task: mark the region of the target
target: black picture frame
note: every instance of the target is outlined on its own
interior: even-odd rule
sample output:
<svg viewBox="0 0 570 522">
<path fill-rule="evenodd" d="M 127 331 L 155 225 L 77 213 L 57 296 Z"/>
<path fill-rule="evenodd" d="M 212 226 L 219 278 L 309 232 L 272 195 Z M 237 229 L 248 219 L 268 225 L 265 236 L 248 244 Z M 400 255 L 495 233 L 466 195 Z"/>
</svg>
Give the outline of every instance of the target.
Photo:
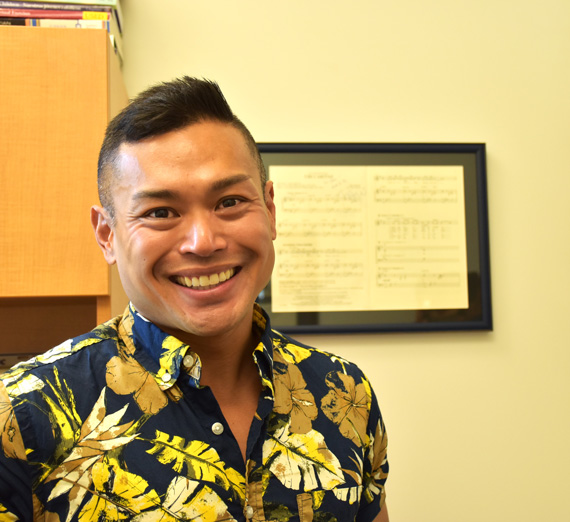
<svg viewBox="0 0 570 522">
<path fill-rule="evenodd" d="M 272 327 L 284 333 L 346 333 L 477 330 L 492 330 L 488 210 L 486 172 L 486 148 L 484 143 L 261 143 L 257 145 L 270 179 L 272 166 L 316 165 L 320 166 L 341 165 L 463 165 L 468 286 L 468 308 L 431 310 L 402 310 L 274 313 L 271 308 L 271 282 L 257 299 L 270 316 Z M 280 209 L 276 211 L 278 222 Z"/>
</svg>

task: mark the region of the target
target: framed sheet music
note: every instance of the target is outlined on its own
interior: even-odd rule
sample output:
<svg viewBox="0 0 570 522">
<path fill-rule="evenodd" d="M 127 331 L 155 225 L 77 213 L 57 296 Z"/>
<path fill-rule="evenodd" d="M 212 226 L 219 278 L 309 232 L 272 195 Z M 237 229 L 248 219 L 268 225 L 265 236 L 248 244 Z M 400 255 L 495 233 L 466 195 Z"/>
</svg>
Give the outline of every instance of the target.
<svg viewBox="0 0 570 522">
<path fill-rule="evenodd" d="M 273 327 L 286 333 L 322 333 L 447 330 L 492 330 L 485 154 L 485 144 L 409 144 L 261 143 L 259 147 L 268 175 L 274 185 L 277 216 L 276 262 L 271 281 L 257 300 L 269 314 Z"/>
</svg>

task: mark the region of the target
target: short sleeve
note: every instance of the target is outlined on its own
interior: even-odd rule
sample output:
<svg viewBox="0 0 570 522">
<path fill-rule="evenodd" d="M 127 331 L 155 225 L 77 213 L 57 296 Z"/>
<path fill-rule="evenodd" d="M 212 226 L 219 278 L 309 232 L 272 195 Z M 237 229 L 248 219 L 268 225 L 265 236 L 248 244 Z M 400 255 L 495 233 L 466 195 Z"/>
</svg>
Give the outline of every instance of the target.
<svg viewBox="0 0 570 522">
<path fill-rule="evenodd" d="M 0 379 L 0 509 L 0 520 L 32 520 L 32 489 L 25 449 L 20 430 L 12 404 L 4 384 Z"/>
<path fill-rule="evenodd" d="M 371 388 L 371 395 L 370 412 L 368 426 L 368 433 L 369 443 L 366 449 L 362 485 L 363 487 L 359 511 L 356 520 L 360 522 L 373 521 L 384 505 L 386 496 L 385 485 L 388 476 L 389 468 L 387 456 L 387 434 L 375 394 Z"/>
</svg>

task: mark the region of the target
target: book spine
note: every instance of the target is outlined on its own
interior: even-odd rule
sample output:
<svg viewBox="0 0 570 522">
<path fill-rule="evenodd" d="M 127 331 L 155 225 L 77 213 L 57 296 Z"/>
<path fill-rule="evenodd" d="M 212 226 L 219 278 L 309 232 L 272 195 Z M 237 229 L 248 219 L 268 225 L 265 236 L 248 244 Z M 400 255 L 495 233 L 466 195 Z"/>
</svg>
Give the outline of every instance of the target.
<svg viewBox="0 0 570 522">
<path fill-rule="evenodd" d="M 110 13 L 97 11 L 82 11 L 60 10 L 34 9 L 14 9 L 0 8 L 0 17 L 33 18 L 69 19 L 102 20 L 108 20 L 110 16 Z"/>
<path fill-rule="evenodd" d="M 42 2 L 22 1 L 0 0 L 0 8 L 29 9 L 38 9 L 61 10 L 71 10 L 75 11 L 79 10 L 86 11 L 100 11 L 111 12 L 113 8 L 110 6 L 75 4 L 51 3 Z"/>
<path fill-rule="evenodd" d="M 2 17 L 1 19 L 0 17 L 0 26 L 24 26 L 29 25 L 29 23 L 28 19 L 22 18 L 6 18 Z"/>
<path fill-rule="evenodd" d="M 27 1 L 13 0 L 0 0 L 0 8 L 31 9 L 68 10 L 97 11 L 111 12 L 111 16 L 116 18 L 116 21 L 119 28 L 119 32 L 122 33 L 122 15 L 121 6 L 119 0 L 115 1 L 113 6 L 109 5 L 101 5 L 104 2 L 97 2 L 99 5 L 95 5 L 88 3 L 84 0 L 83 2 L 67 3 L 63 3 L 51 2 L 51 0 L 37 1 L 31 0 Z"/>
<path fill-rule="evenodd" d="M 119 0 L 66 0 L 66 4 L 88 5 L 103 6 L 115 7 L 119 4 Z M 39 3 L 51 3 L 49 4 L 58 3 L 62 3 L 62 0 L 40 0 Z M 28 0 L 33 3 L 37 3 L 33 0 Z"/>
<path fill-rule="evenodd" d="M 109 22 L 104 20 L 69 19 L 58 19 L 38 18 L 38 19 L 29 19 L 29 25 L 36 27 L 68 28 L 106 29 L 109 33 Z"/>
</svg>

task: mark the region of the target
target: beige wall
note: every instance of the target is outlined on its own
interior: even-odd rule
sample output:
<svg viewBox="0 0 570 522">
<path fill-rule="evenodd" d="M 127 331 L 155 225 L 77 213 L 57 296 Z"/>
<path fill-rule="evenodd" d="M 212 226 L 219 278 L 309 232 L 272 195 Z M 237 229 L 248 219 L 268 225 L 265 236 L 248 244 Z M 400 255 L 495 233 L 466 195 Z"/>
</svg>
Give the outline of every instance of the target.
<svg viewBox="0 0 570 522">
<path fill-rule="evenodd" d="M 364 1 L 307 0 L 273 1 L 122 0 L 125 18 L 125 80 L 131 96 L 150 84 L 186 73 L 218 80 L 234 109 L 260 141 L 487 142 L 493 300 L 495 325 L 493 332 L 332 336 L 307 336 L 301 340 L 338 353 L 362 365 L 374 383 L 389 430 L 392 472 L 387 486 L 392 522 L 537 522 L 567 522 L 570 518 L 570 413 L 569 271 L 570 179 L 568 156 L 570 141 L 570 3 L 566 0 L 434 0 Z"/>
</svg>

